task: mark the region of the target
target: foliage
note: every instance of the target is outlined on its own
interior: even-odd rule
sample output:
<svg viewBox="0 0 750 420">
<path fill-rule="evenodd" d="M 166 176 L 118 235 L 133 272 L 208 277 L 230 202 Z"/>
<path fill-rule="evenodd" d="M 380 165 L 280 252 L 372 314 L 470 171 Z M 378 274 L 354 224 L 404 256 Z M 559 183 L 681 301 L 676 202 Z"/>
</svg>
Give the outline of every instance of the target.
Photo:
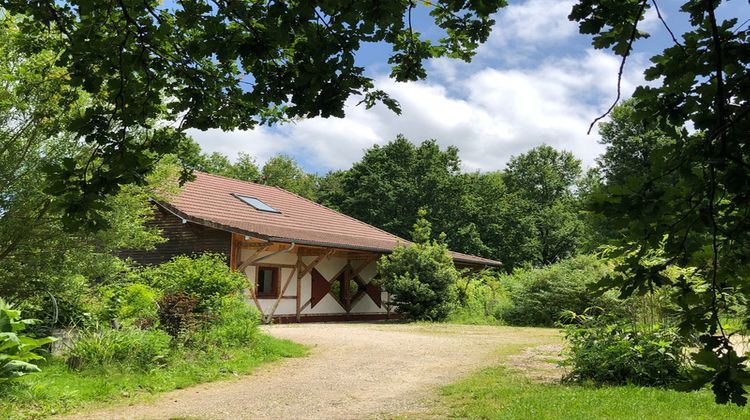
<svg viewBox="0 0 750 420">
<path fill-rule="evenodd" d="M 451 147 L 442 151 L 436 141 L 430 139 L 416 146 L 403 136 L 399 136 L 384 146 L 377 145 L 367 150 L 360 162 L 355 163 L 349 170 L 330 173 L 319 181 L 319 200 L 324 204 L 401 237 L 410 237 L 414 216 L 421 208 L 428 210 L 435 232 L 452 232 L 446 239 L 448 246 L 454 250 L 489 257 L 498 258 L 497 250 L 484 242 L 485 233 L 494 239 L 504 237 L 494 233 L 503 226 L 494 215 L 500 195 L 495 187 L 503 189 L 502 180 L 487 176 L 493 180 L 484 183 L 485 176 L 478 174 L 464 176 L 460 172 L 460 161 L 457 148 Z M 372 202 L 378 202 L 379 206 L 371 206 Z"/>
<path fill-rule="evenodd" d="M 176 256 L 169 261 L 160 265 L 142 269 L 137 275 L 143 282 L 172 295 L 183 294 L 190 298 L 196 299 L 196 310 L 205 311 L 223 296 L 242 291 L 246 281 L 245 277 L 240 273 L 231 271 L 225 261 L 225 256 L 219 254 L 205 253 L 194 257 L 184 256 Z"/>
<path fill-rule="evenodd" d="M 311 200 L 316 199 L 317 181 L 317 177 L 312 174 L 306 174 L 293 158 L 285 155 L 278 155 L 268 160 L 264 165 L 261 171 L 262 182 L 267 185 L 276 186 Z"/>
<path fill-rule="evenodd" d="M 306 348 L 298 344 L 258 333 L 252 345 L 233 348 L 211 349 L 193 349 L 181 347 L 174 347 L 164 366 L 146 371 L 121 364 L 114 364 L 77 371 L 71 369 L 62 361 L 53 358 L 42 372 L 22 378 L 11 386 L 0 389 L 0 418 L 39 418 L 72 411 L 84 410 L 104 404 L 132 403 L 152 399 L 156 395 L 176 389 L 181 389 L 200 383 L 234 378 L 238 375 L 248 374 L 263 364 L 286 357 L 298 357 L 306 355 Z"/>
<path fill-rule="evenodd" d="M 581 174 L 581 164 L 570 152 L 558 151 L 546 144 L 532 149 L 520 155 L 512 157 L 504 172 L 508 193 L 515 194 L 514 204 L 523 210 L 527 223 L 533 226 L 532 234 L 526 241 L 534 241 L 528 246 L 533 250 L 532 258 L 525 259 L 536 265 L 546 265 L 575 255 L 582 241 L 584 226 L 578 215 L 578 204 L 574 191 Z"/>
<path fill-rule="evenodd" d="M 544 268 L 516 270 L 513 274 L 504 276 L 502 280 L 509 290 L 512 304 L 504 311 L 502 317 L 504 321 L 511 325 L 532 326 L 555 326 L 565 311 L 581 313 L 589 307 L 598 306 L 614 310 L 623 305 L 611 296 L 602 296 L 594 289 L 595 285 L 611 272 L 611 268 L 594 256 L 579 256 Z"/>
<path fill-rule="evenodd" d="M 341 170 L 336 171 L 332 171 L 323 176 L 318 178 L 318 191 L 316 192 L 317 202 L 329 208 L 342 212 L 341 203 L 343 203 L 346 196 L 346 192 L 343 184 L 347 171 Z"/>
<path fill-rule="evenodd" d="M 147 285 L 139 283 L 134 283 L 123 287 L 119 286 L 107 287 L 103 294 L 104 303 L 105 310 L 104 319 L 111 321 L 115 320 L 120 324 L 124 326 L 131 326 L 139 328 L 147 328 L 154 326 L 158 323 L 158 302 L 160 298 L 160 292 Z"/>
<path fill-rule="evenodd" d="M 696 353 L 695 387 L 711 383 L 718 403 L 747 404 L 745 386 L 750 380 L 744 357 L 739 357 L 721 322 L 728 317 L 730 297 L 748 294 L 748 250 L 750 246 L 750 220 L 747 216 L 750 203 L 750 151 L 747 134 L 750 130 L 749 95 L 747 80 L 750 58 L 747 53 L 750 28 L 735 17 L 722 17 L 716 10 L 723 1 L 683 1 L 681 10 L 689 19 L 690 26 L 652 61 L 652 66 L 644 73 L 649 85 L 638 87 L 634 94 L 628 126 L 640 128 L 636 136 L 626 132 L 621 135 L 630 139 L 629 144 L 646 151 L 647 165 L 623 180 L 614 179 L 592 198 L 591 210 L 602 215 L 617 236 L 621 274 L 611 286 L 620 288 L 624 296 L 643 293 L 655 287 L 665 286 L 674 289 L 674 302 L 679 305 L 680 334 L 684 336 L 700 335 L 701 352 Z M 649 35 L 637 28 L 653 2 L 637 0 L 620 1 L 580 0 L 569 17 L 579 23 L 580 32 L 592 35 L 595 48 L 610 48 L 625 61 L 633 50 L 633 41 Z M 691 270 L 704 280 L 699 288 L 687 278 L 672 279 L 664 275 L 665 268 L 673 263 Z M 660 140 L 641 143 L 634 139 L 641 133 L 655 133 Z M 654 266 L 649 258 L 655 251 L 663 254 L 662 262 Z"/>
<path fill-rule="evenodd" d="M 590 381 L 596 384 L 651 386 L 671 386 L 685 379 L 686 363 L 686 348 L 683 340 L 677 333 L 676 329 L 658 324 L 645 328 L 639 328 L 631 321 L 606 314 L 596 315 L 597 309 L 591 309 L 582 314 L 569 313 L 571 323 L 565 327 L 564 334 L 568 344 L 567 357 L 562 364 L 571 368 L 563 380 L 573 382 L 585 382 Z"/>
<path fill-rule="evenodd" d="M 160 328 L 167 332 L 173 337 L 180 337 L 190 333 L 196 328 L 199 321 L 198 316 L 195 312 L 195 309 L 198 304 L 198 299 L 181 292 L 164 295 L 159 302 L 158 312 Z"/>
<path fill-rule="evenodd" d="M 439 321 L 445 319 L 455 306 L 456 296 L 456 284 L 459 274 L 444 242 L 430 239 L 430 223 L 424 218 L 426 213 L 420 210 L 418 219 L 414 226 L 414 244 L 407 246 L 398 246 L 392 254 L 381 257 L 378 266 L 383 289 L 389 293 L 391 303 L 397 306 L 398 311 L 404 314 L 410 319 Z"/>
<path fill-rule="evenodd" d="M 72 342 L 68 350 L 66 362 L 70 367 L 77 370 L 108 366 L 114 364 L 120 364 L 142 370 L 148 370 L 163 363 L 170 350 L 171 337 L 163 331 L 155 329 L 145 330 L 134 328 L 113 329 L 109 328 L 84 329 Z"/>
<path fill-rule="evenodd" d="M 148 249 L 163 241 L 157 230 L 144 226 L 154 210 L 147 201 L 148 197 L 166 198 L 176 191 L 176 161 L 167 158 L 152 167 L 148 186 L 123 185 L 118 194 L 103 198 L 110 210 L 102 211 L 101 229 L 97 233 L 76 229 L 64 229 L 65 214 L 56 201 L 56 195 L 47 191 L 57 182 L 46 170 L 51 167 L 84 163 L 96 155 L 96 149 L 79 141 L 67 131 L 67 126 L 86 105 L 89 98 L 80 91 L 66 84 L 69 76 L 57 63 L 57 51 L 42 49 L 30 55 L 26 49 L 31 41 L 22 34 L 22 25 L 5 13 L 0 20 L 0 55 L 4 57 L 0 67 L 0 82 L 3 93 L 0 103 L 0 225 L 0 294 L 19 303 L 26 313 L 42 320 L 34 330 L 48 329 L 53 321 L 66 324 L 83 323 L 84 307 L 92 294 L 90 288 L 93 279 L 102 284 L 118 277 L 126 267 L 116 256 L 117 250 L 125 248 Z M 41 35 L 32 42 L 40 46 L 47 45 L 48 35 Z"/>
<path fill-rule="evenodd" d="M 33 351 L 56 340 L 52 337 L 40 338 L 34 338 L 23 333 L 27 326 L 35 322 L 34 320 L 21 318 L 21 311 L 14 309 L 13 306 L 0 299 L 0 384 L 27 374 L 41 371 L 35 363 L 44 358 Z"/>
<path fill-rule="evenodd" d="M 443 152 L 435 140 L 424 141 L 417 147 L 404 137 L 399 135 L 396 139 L 383 146 L 376 145 L 366 151 L 361 161 L 354 164 L 341 178 L 343 190 L 342 199 L 338 206 L 344 213 L 404 238 L 410 237 L 415 214 L 422 208 L 428 210 L 436 231 L 441 232 L 454 231 L 449 229 L 447 215 L 451 214 L 450 204 L 461 195 L 455 178 L 461 168 L 457 149 L 451 146 Z"/>
<path fill-rule="evenodd" d="M 196 334 L 194 340 L 204 346 L 227 347 L 235 347 L 249 345 L 254 340 L 258 333 L 258 327 L 260 320 L 260 314 L 258 310 L 250 305 L 239 295 L 222 297 L 216 311 L 212 313 L 211 321 Z"/>
<path fill-rule="evenodd" d="M 83 89 L 91 100 L 69 125 L 79 140 L 98 147 L 100 165 L 60 165 L 55 172 L 59 185 L 60 202 L 68 208 L 68 220 L 86 224 L 101 207 L 101 197 L 117 192 L 121 185 L 140 183 L 159 156 L 176 150 L 187 129 L 248 129 L 254 126 L 302 117 L 342 117 L 348 97 L 357 95 L 368 109 L 380 102 L 398 112 L 398 103 L 377 87 L 354 58 L 364 43 L 386 43 L 394 49 L 388 60 L 393 80 L 410 81 L 426 78 L 425 60 L 444 56 L 469 61 L 478 45 L 487 39 L 494 21 L 489 16 L 505 4 L 502 0 L 463 3 L 441 0 L 425 3 L 394 1 L 334 1 L 314 5 L 298 1 L 290 3 L 184 1 L 165 8 L 154 2 L 131 2 L 113 1 L 90 7 L 86 2 L 53 0 L 30 3 L 20 0 L 3 0 L 0 5 L 9 16 L 24 15 L 22 28 L 31 52 L 46 47 L 59 53 L 58 63 L 69 77 L 61 84 Z M 444 36 L 434 41 L 416 31 L 407 18 L 415 7 L 425 11 Z M 47 43 L 32 42 L 47 35 Z M 143 134 L 151 140 L 143 143 L 138 134 Z M 162 121 L 181 121 L 173 125 L 158 123 Z"/>
<path fill-rule="evenodd" d="M 586 232 L 583 220 L 579 215 L 580 205 L 576 189 L 581 173 L 580 163 L 568 152 L 560 152 L 548 146 L 540 146 L 514 158 L 504 171 L 484 173 L 461 173 L 458 149 L 452 146 L 443 151 L 433 139 L 415 146 L 403 136 L 399 136 L 384 146 L 377 145 L 366 151 L 362 159 L 348 170 L 332 173 L 321 179 L 318 195 L 322 203 L 401 237 L 409 237 L 413 216 L 421 207 L 428 211 L 435 230 L 439 232 L 450 232 L 445 241 L 452 250 L 501 260 L 507 272 L 525 264 L 545 265 L 576 254 Z M 371 202 L 379 202 L 374 208 Z"/>
<path fill-rule="evenodd" d="M 466 324 L 502 324 L 502 316 L 511 303 L 509 293 L 505 286 L 498 281 L 497 277 L 490 273 L 484 272 L 477 275 L 463 275 L 458 283 L 457 290 L 458 302 L 456 307 L 450 315 L 447 321 L 451 323 Z"/>
<path fill-rule="evenodd" d="M 113 227 L 95 234 L 83 231 L 65 232 L 62 221 L 63 213 L 55 204 L 55 196 L 46 193 L 44 189 L 54 182 L 45 172 L 44 168 L 89 157 L 93 149 L 83 146 L 65 131 L 65 126 L 81 108 L 85 99 L 78 91 L 65 86 L 67 76 L 63 69 L 55 66 L 56 53 L 47 49 L 31 55 L 23 53 L 26 41 L 14 20 L 4 15 L 0 20 L 0 82 L 3 94 L 0 98 L 0 237 L 0 295 L 21 303 L 26 313 L 46 321 L 50 318 L 51 308 L 56 307 L 62 321 L 75 323 L 76 309 L 87 294 L 87 278 L 105 279 L 120 270 L 121 264 L 112 254 L 114 250 L 124 247 L 147 248 L 162 240 L 156 231 L 143 227 L 151 211 L 145 197 L 163 197 L 164 187 L 172 185 L 167 179 L 173 175 L 161 164 L 148 179 L 159 186 L 148 187 L 127 187 L 119 194 L 105 199 L 113 208 L 105 214 Z M 47 38 L 43 36 L 36 41 L 43 45 Z"/>
</svg>

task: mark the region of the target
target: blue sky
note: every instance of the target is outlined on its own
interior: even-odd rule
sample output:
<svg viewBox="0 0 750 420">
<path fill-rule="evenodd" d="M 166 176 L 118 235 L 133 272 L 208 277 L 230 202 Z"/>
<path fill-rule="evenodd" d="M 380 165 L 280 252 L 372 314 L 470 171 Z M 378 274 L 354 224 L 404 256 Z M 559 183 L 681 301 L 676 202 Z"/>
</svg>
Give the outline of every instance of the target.
<svg viewBox="0 0 750 420">
<path fill-rule="evenodd" d="M 397 83 L 386 78 L 390 70 L 387 64 L 390 48 L 382 45 L 371 45 L 361 51 L 357 58 L 379 87 L 401 102 L 403 113 L 399 117 L 381 106 L 368 110 L 356 105 L 358 98 L 351 99 L 343 119 L 307 119 L 276 127 L 260 127 L 250 131 L 223 132 L 218 130 L 189 132 L 207 152 L 219 151 L 233 158 L 241 151 L 254 155 L 260 165 L 275 154 L 283 153 L 294 157 L 310 172 L 324 173 L 330 170 L 347 168 L 361 157 L 364 150 L 375 144 L 384 144 L 402 133 L 415 142 L 434 138 L 442 145 L 456 145 L 459 149 L 465 170 L 501 170 L 510 157 L 543 143 L 571 151 L 587 165 L 591 165 L 603 150 L 596 133 L 586 134 L 590 122 L 605 110 L 615 97 L 619 58 L 607 51 L 595 50 L 590 46 L 590 38 L 578 34 L 577 25 L 567 20 L 574 0 L 509 0 L 510 5 L 497 14 L 495 27 L 489 41 L 481 47 L 471 64 L 443 58 L 429 61 L 427 80 L 410 83 Z M 628 97 L 637 85 L 643 83 L 642 73 L 648 64 L 648 59 L 670 45 L 671 39 L 652 9 L 640 26 L 652 36 L 636 43 L 634 55 L 629 59 L 623 79 L 623 94 Z M 687 17 L 678 10 L 683 1 L 661 0 L 658 4 L 666 21 L 678 36 L 688 28 Z M 750 18 L 750 5 L 747 0 L 729 0 L 719 8 L 721 18 L 737 17 L 743 23 Z M 413 22 L 416 29 L 431 37 L 438 35 L 425 13 L 417 13 Z"/>
</svg>

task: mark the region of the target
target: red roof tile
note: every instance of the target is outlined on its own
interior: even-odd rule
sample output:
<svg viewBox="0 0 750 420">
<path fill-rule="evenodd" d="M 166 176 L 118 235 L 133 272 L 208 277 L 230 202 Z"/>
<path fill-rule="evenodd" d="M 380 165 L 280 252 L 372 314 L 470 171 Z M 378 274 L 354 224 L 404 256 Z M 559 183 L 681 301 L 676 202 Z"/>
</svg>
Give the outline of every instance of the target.
<svg viewBox="0 0 750 420">
<path fill-rule="evenodd" d="M 195 171 L 196 179 L 185 184 L 182 190 L 169 204 L 161 203 L 164 207 L 189 221 L 268 240 L 278 242 L 325 246 L 347 249 L 364 250 L 387 253 L 400 244 L 404 245 L 410 242 L 370 225 L 279 188 L 252 183 Z M 491 266 L 501 266 L 498 261 L 452 252 L 454 260 L 464 263 Z M 241 201 L 234 194 L 244 195 L 259 199 L 281 212 L 275 213 L 260 211 Z"/>
</svg>

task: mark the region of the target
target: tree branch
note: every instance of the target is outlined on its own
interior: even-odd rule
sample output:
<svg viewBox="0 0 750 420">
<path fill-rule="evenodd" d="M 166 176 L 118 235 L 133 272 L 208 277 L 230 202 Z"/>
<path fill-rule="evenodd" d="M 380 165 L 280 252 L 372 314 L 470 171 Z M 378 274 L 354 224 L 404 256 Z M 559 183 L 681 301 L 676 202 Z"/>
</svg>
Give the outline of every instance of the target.
<svg viewBox="0 0 750 420">
<path fill-rule="evenodd" d="M 634 20 L 633 27 L 626 52 L 623 55 L 618 72 L 617 93 L 615 100 L 606 112 L 594 120 L 590 125 L 587 134 L 590 134 L 596 124 L 610 114 L 617 105 L 621 98 L 621 86 L 624 69 L 626 61 L 629 56 L 638 33 L 638 25 L 645 11 L 648 0 L 643 0 L 640 7 L 639 11 Z"/>
</svg>

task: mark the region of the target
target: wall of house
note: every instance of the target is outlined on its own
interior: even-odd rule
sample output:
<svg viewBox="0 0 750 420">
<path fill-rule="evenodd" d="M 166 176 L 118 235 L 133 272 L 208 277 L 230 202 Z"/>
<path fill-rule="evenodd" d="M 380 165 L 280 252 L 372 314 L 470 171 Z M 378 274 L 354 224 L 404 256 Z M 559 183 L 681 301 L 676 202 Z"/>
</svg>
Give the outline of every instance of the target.
<svg viewBox="0 0 750 420">
<path fill-rule="evenodd" d="M 313 307 L 309 305 L 301 312 L 301 316 L 340 315 L 347 315 L 346 309 L 329 293 Z M 329 281 L 335 277 L 347 263 L 348 259 L 336 257 L 330 257 L 322 260 L 315 267 L 321 275 Z M 385 305 L 378 306 L 366 293 L 352 308 L 349 314 L 383 314 L 387 312 Z M 273 316 L 296 316 L 296 298 L 282 298 Z M 297 260 L 297 255 L 293 253 L 287 253 L 274 256 L 257 264 L 261 266 L 264 264 L 295 265 Z M 312 291 L 312 274 L 308 273 L 301 280 L 301 306 L 310 300 Z M 374 277 L 376 273 L 376 263 L 372 262 L 360 272 L 359 276 L 365 283 L 369 283 Z M 283 289 L 285 282 L 294 269 L 281 266 L 279 276 L 279 290 Z M 268 314 L 277 299 L 257 299 L 264 314 Z M 295 272 L 283 296 L 296 296 L 297 277 Z M 253 265 L 246 268 L 245 273 L 249 280 L 249 285 L 255 285 L 257 273 L 257 266 Z M 255 258 L 270 254 L 270 252 L 266 252 L 253 256 L 254 252 L 252 249 L 242 249 L 239 260 L 243 261 L 251 256 Z M 302 261 L 306 264 L 310 264 L 317 257 L 311 256 L 303 256 Z M 356 269 L 362 261 L 352 261 L 351 266 Z M 386 301 L 387 297 L 385 292 L 381 292 L 381 300 Z"/>
<path fill-rule="evenodd" d="M 231 233 L 191 223 L 183 223 L 182 219 L 157 206 L 153 221 L 147 223 L 162 230 L 162 236 L 168 240 L 156 246 L 154 250 L 147 251 L 133 250 L 122 250 L 119 255 L 124 258 L 129 257 L 140 264 L 147 265 L 159 264 L 168 260 L 177 255 L 189 255 L 207 252 L 212 252 L 225 255 L 228 262 L 231 245 Z"/>
</svg>

